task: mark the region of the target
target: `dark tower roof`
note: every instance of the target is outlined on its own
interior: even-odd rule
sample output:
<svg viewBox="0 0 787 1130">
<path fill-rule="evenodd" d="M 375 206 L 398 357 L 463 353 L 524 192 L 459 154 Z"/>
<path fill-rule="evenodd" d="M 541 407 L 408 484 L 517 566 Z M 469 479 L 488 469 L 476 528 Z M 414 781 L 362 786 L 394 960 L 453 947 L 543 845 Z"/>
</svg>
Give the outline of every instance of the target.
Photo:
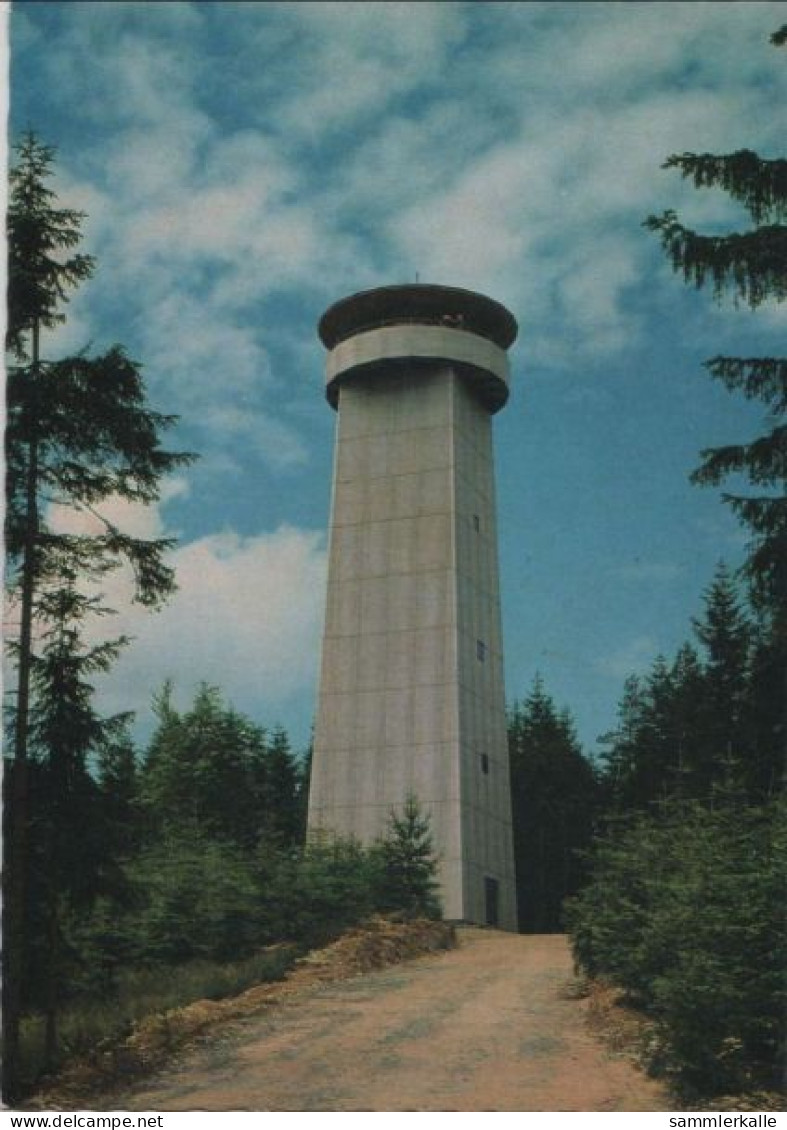
<svg viewBox="0 0 787 1130">
<path fill-rule="evenodd" d="M 451 325 L 489 339 L 503 349 L 507 349 L 516 338 L 518 330 L 515 318 L 503 305 L 483 295 L 465 289 L 427 284 L 408 284 L 382 287 L 357 293 L 335 303 L 323 314 L 318 327 L 321 340 L 328 349 L 356 334 L 383 326 L 403 323 Z"/>
</svg>

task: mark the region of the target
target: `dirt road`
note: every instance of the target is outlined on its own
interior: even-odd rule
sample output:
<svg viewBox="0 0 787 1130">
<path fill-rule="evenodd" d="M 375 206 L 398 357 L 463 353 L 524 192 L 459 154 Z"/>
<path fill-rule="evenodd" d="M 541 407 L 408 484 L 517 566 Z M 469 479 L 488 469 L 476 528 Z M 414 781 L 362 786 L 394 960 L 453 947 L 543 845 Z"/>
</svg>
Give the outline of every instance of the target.
<svg viewBox="0 0 787 1130">
<path fill-rule="evenodd" d="M 655 1111 L 671 1109 L 664 1091 L 625 1060 L 611 1055 L 587 1029 L 583 1001 L 571 997 L 572 966 L 565 938 L 557 936 L 524 936 L 462 928 L 457 949 L 312 990 L 304 995 L 218 1034 L 133 1091 L 116 1097 L 117 1109 L 168 1111 Z"/>
</svg>

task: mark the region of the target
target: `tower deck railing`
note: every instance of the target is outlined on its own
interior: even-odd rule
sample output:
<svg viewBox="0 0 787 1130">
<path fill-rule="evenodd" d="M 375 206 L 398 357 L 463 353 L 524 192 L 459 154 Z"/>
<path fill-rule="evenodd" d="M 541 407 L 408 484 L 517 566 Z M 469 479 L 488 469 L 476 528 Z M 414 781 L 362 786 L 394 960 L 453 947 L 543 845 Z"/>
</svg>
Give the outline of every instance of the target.
<svg viewBox="0 0 787 1130">
<path fill-rule="evenodd" d="M 377 318 L 367 322 L 354 324 L 351 330 L 346 331 L 336 338 L 334 347 L 351 338 L 363 333 L 386 327 L 402 325 L 418 325 L 435 326 L 464 330 L 490 341 L 495 342 L 495 336 L 490 332 L 476 326 L 462 314 L 445 314 L 432 317 L 427 315 L 411 316 L 400 316 L 389 318 Z"/>
</svg>

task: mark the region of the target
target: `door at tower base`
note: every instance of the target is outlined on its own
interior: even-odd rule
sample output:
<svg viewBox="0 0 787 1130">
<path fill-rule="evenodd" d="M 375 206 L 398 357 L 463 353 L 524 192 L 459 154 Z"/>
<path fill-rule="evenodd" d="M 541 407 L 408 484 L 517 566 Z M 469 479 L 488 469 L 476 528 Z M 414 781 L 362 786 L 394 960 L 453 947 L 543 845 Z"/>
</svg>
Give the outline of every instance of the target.
<svg viewBox="0 0 787 1130">
<path fill-rule="evenodd" d="M 471 380 L 447 363 L 412 364 L 354 377 L 341 387 L 335 460 L 326 619 L 310 794 L 309 827 L 370 843 L 386 833 L 391 810 L 400 812 L 408 795 L 414 795 L 429 819 L 439 865 L 440 895 L 445 918 L 517 929 L 499 599 L 491 419 Z"/>
</svg>

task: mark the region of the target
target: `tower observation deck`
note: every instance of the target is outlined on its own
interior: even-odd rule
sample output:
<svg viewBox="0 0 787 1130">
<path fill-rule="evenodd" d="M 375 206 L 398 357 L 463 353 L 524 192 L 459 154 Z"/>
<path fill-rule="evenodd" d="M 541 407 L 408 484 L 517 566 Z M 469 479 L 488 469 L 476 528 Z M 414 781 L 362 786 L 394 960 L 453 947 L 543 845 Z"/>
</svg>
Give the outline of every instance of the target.
<svg viewBox="0 0 787 1130">
<path fill-rule="evenodd" d="M 398 811 L 412 794 L 430 818 L 439 864 L 440 891 L 446 918 L 516 929 L 516 915 L 498 571 L 491 417 L 508 399 L 509 371 L 506 351 L 516 338 L 517 322 L 504 306 L 482 295 L 457 288 L 417 284 L 385 287 L 353 295 L 332 305 L 319 321 L 319 334 L 326 348 L 326 397 L 338 413 L 335 455 L 326 616 L 309 806 L 309 831 L 333 832 L 369 843 L 385 833 L 391 809 Z"/>
</svg>

